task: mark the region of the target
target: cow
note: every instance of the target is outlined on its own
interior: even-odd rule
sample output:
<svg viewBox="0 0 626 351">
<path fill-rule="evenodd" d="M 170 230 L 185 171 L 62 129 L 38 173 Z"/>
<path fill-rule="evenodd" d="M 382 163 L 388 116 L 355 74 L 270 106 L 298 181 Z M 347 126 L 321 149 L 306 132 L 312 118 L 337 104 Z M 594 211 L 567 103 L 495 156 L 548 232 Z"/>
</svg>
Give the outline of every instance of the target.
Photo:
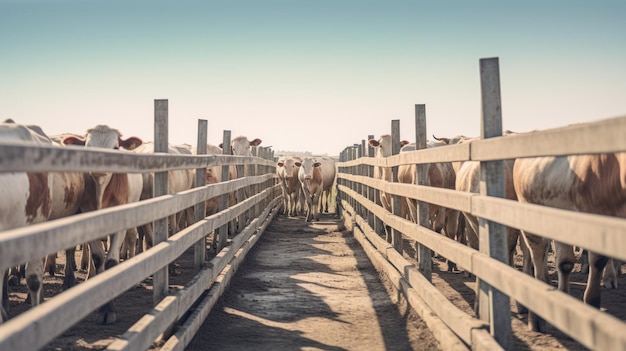
<svg viewBox="0 0 626 351">
<path fill-rule="evenodd" d="M 331 158 L 325 157 L 318 158 L 306 157 L 302 159 L 298 175 L 301 184 L 307 207 L 306 221 L 319 220 L 319 210 L 321 197 L 323 190 L 332 191 L 334 181 L 336 173 L 335 163 Z"/>
<path fill-rule="evenodd" d="M 46 221 L 49 219 L 52 208 L 53 199 L 54 175 L 50 172 L 9 172 L 0 174 L 0 231 L 8 230 Z M 26 143 L 29 144 L 51 146 L 52 142 L 39 127 L 34 128 L 16 123 L 9 119 L 0 124 L 0 140 Z M 35 306 L 43 302 L 42 287 L 44 258 L 26 263 L 26 282 L 29 292 L 31 305 Z M 9 267 L 0 267 L 0 273 L 2 277 L 0 281 L 0 292 L 2 296 L 2 302 L 0 306 L 0 324 L 8 319 L 7 311 L 8 305 L 7 275 Z"/>
<path fill-rule="evenodd" d="M 205 184 L 208 185 L 217 183 L 222 182 L 222 166 L 213 166 L 206 169 L 206 173 Z M 205 202 L 205 212 L 206 216 L 213 215 L 219 211 L 219 197 L 215 197 L 210 199 Z M 211 144 L 207 144 L 206 149 L 206 155 L 223 155 L 223 150 L 219 147 Z M 197 149 L 193 149 L 191 154 L 197 155 Z"/>
<path fill-rule="evenodd" d="M 85 192 L 80 206 L 81 212 L 87 212 L 139 201 L 143 185 L 142 173 L 85 172 Z M 69 136 L 63 139 L 63 143 L 67 145 L 83 145 L 88 148 L 124 149 L 131 150 L 142 144 L 142 139 L 135 137 L 130 137 L 122 140 L 121 133 L 117 130 L 105 125 L 98 125 L 86 131 L 85 137 Z M 124 230 L 110 235 L 110 246 L 106 255 L 100 239 L 92 241 L 88 244 L 97 274 L 120 263 L 120 250 L 126 231 Z M 117 313 L 112 300 L 101 308 L 103 324 L 113 324 L 117 318 Z"/>
<path fill-rule="evenodd" d="M 172 194 L 191 189 L 194 183 L 195 171 L 191 169 L 184 169 L 182 170 L 172 170 L 168 171 L 168 194 Z M 169 216 L 168 223 L 168 230 L 172 233 L 178 232 L 182 226 L 182 222 L 193 223 L 193 212 L 190 207 L 180 214 L 173 214 Z M 152 247 L 153 243 L 153 235 L 152 224 L 149 223 L 139 228 L 139 239 L 144 238 L 139 243 L 138 252 L 142 252 L 144 244 L 146 248 Z M 154 172 L 142 173 L 143 185 L 140 199 L 145 200 L 153 197 L 154 181 Z M 185 145 L 168 145 L 168 154 L 183 155 L 192 155 L 192 149 Z M 136 147 L 131 151 L 140 154 L 153 154 L 155 147 L 154 142 L 146 142 Z M 132 249 L 128 256 L 133 257 Z M 129 240 L 134 236 L 131 234 Z"/>
<path fill-rule="evenodd" d="M 231 140 L 230 147 L 230 154 L 238 156 L 253 156 L 250 148 L 259 146 L 262 142 L 262 139 L 257 138 L 250 140 L 245 136 L 238 136 Z M 247 165 L 243 167 L 231 167 L 229 172 L 231 179 L 241 178 L 249 174 L 248 167 Z M 231 205 L 235 204 L 244 200 L 249 196 L 249 193 L 247 187 L 241 192 L 234 192 L 231 196 Z M 236 233 L 237 231 L 236 220 L 234 220 L 229 223 L 230 233 Z M 242 227 L 244 223 L 239 223 L 240 227 Z M 218 146 L 223 149 L 223 145 L 221 144 Z"/>
<path fill-rule="evenodd" d="M 293 156 L 287 156 L 277 162 L 277 174 L 279 175 L 279 179 L 285 200 L 285 213 L 289 216 L 298 216 L 304 209 L 304 196 L 299 176 L 299 172 L 302 162 L 301 158 Z"/>
<path fill-rule="evenodd" d="M 288 214 L 288 202 L 286 185 L 285 176 L 285 171 L 284 162 L 288 156 L 283 156 L 278 159 L 276 167 L 276 176 L 280 185 L 283 197 L 283 214 Z"/>
<path fill-rule="evenodd" d="M 522 158 L 516 160 L 513 169 L 513 176 L 515 191 L 520 202 L 535 204 L 588 213 L 626 218 L 626 153 L 605 153 L 562 156 Z M 594 252 L 588 252 L 589 266 L 589 274 L 583 300 L 586 304 L 599 308 L 601 303 L 601 284 L 602 272 L 610 259 Z M 555 242 L 556 264 L 558 279 L 558 289 L 569 294 L 569 277 L 576 261 L 572 245 Z M 534 234 L 522 231 L 522 235 L 529 248 L 536 278 L 545 281 L 546 244 L 548 240 Z M 545 331 L 545 321 L 529 311 L 528 326 L 530 330 Z M 604 285 L 617 287 L 616 280 L 612 279 Z"/>
<path fill-rule="evenodd" d="M 85 180 L 82 172 L 54 172 L 53 201 L 51 214 L 49 220 L 67 217 L 78 213 L 83 196 L 85 187 Z M 75 285 L 75 279 L 74 270 L 76 269 L 75 254 L 76 247 L 74 246 L 65 250 L 66 260 L 64 271 L 64 277 L 63 288 L 68 289 Z M 50 265 L 47 261 L 47 269 L 50 275 L 54 275 L 54 265 Z M 47 258 L 54 263 L 53 257 L 56 255 L 52 255 Z"/>
<path fill-rule="evenodd" d="M 372 139 L 368 140 L 369 146 L 375 149 L 375 158 L 384 158 L 392 155 L 392 138 L 390 134 L 380 135 L 379 139 Z M 390 182 L 392 181 L 392 169 L 389 167 L 384 167 L 376 166 L 374 169 L 374 178 Z M 379 190 L 379 195 L 380 203 L 384 209 L 390 212 L 392 211 L 392 200 L 390 195 L 383 190 Z M 385 228 L 387 241 L 391 240 L 389 229 L 386 225 Z M 409 142 L 405 140 L 401 140 L 398 149 L 400 149 L 405 145 L 409 144 Z"/>
<path fill-rule="evenodd" d="M 461 236 L 457 232 L 459 221 L 459 211 L 442 207 L 434 204 L 429 204 L 428 209 L 428 223 L 433 231 L 438 232 L 444 231 L 445 235 L 454 240 L 463 241 Z M 450 162 L 444 162 L 442 163 L 432 163 L 427 165 L 427 184 L 430 186 L 448 189 L 455 189 L 456 174 Z M 398 181 L 402 183 L 411 184 L 417 184 L 416 164 L 409 165 L 400 165 L 398 171 Z M 403 205 L 402 216 L 406 218 L 407 214 L 413 222 L 417 222 L 417 205 L 416 200 L 409 198 L 405 198 Z M 403 146 L 399 152 L 404 153 L 416 150 L 416 144 L 412 143 Z M 431 148 L 448 145 L 443 142 L 435 142 L 429 141 L 426 148 Z M 448 271 L 455 271 L 456 267 L 455 263 L 448 261 Z M 406 209 L 404 208 L 408 208 L 408 214 Z"/>
</svg>

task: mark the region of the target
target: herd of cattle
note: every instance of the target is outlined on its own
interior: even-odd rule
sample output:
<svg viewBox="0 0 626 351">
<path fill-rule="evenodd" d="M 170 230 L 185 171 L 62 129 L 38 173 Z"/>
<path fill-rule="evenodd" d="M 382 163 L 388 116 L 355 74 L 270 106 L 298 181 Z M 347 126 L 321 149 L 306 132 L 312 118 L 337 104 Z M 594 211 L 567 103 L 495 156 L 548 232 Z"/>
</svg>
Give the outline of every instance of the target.
<svg viewBox="0 0 626 351">
<path fill-rule="evenodd" d="M 0 173 L 0 231 L 7 230 L 73 215 L 78 213 L 97 210 L 138 201 L 152 197 L 154 173 L 69 172 L 45 172 L 37 173 L 15 172 Z M 39 126 L 18 124 L 11 120 L 6 120 L 0 124 L 0 140 L 22 142 L 45 146 L 103 148 L 120 152 L 153 153 L 155 145 L 151 142 L 143 143 L 140 138 L 134 137 L 123 139 L 119 131 L 104 125 L 98 125 L 81 135 L 69 133 L 50 137 Z M 111 234 L 107 251 L 103 239 L 84 244 L 85 250 L 89 249 L 90 254 L 83 254 L 83 258 L 90 258 L 88 275 L 92 276 L 118 264 L 122 257 L 130 257 L 152 245 L 152 227 L 148 224 L 141 227 Z M 28 288 L 31 305 L 37 305 L 42 302 L 42 283 L 44 268 L 54 275 L 55 266 L 54 261 L 56 254 L 47 258 L 26 263 L 23 275 Z M 190 189 L 195 185 L 195 170 L 175 170 L 168 172 L 168 193 L 174 193 Z M 248 140 L 244 135 L 231 140 L 231 155 L 252 156 L 251 147 L 261 145 L 261 139 Z M 3 277 L 0 281 L 2 300 L 0 307 L 0 323 L 7 320 L 9 273 L 15 267 L 0 267 Z M 63 288 L 68 289 L 75 284 L 74 246 L 66 251 L 65 274 Z M 177 232 L 181 227 L 193 222 L 192 208 L 171 217 L 168 221 L 171 233 Z M 206 185 L 222 181 L 221 166 L 207 168 Z M 101 309 L 104 323 L 114 323 L 117 317 L 112 301 Z M 188 145 L 172 146 L 168 148 L 171 154 L 191 155 L 197 152 Z M 206 216 L 218 212 L 219 197 L 206 201 Z M 223 154 L 220 147 L 207 145 L 207 154 Z M 231 165 L 229 174 L 230 180 L 238 177 L 236 167 Z M 236 200 L 236 194 L 230 194 L 230 204 Z M 16 279 L 19 284 L 19 274 Z"/>
<path fill-rule="evenodd" d="M 504 161 L 505 185 L 505 195 L 507 199 L 575 211 L 626 218 L 626 153 L 580 155 L 526 158 Z M 464 162 L 440 163 L 429 164 L 427 170 L 428 185 L 475 193 L 480 193 L 480 164 L 477 160 Z M 478 219 L 472 215 L 434 205 L 429 205 L 429 224 L 433 230 L 478 249 Z M 551 241 L 536 235 L 508 227 L 510 263 L 519 238 L 524 258 L 524 272 L 549 283 L 547 272 L 547 257 Z M 610 288 L 617 288 L 617 275 L 621 266 L 618 262 L 593 252 L 586 252 L 589 261 L 583 263 L 582 272 L 588 272 L 588 279 L 583 301 L 599 309 L 601 300 L 601 284 Z M 569 293 L 569 278 L 577 259 L 571 245 L 555 242 L 556 264 L 559 290 Z M 392 139 L 390 135 L 383 135 L 378 140 L 370 139 L 368 144 L 376 150 L 376 157 L 387 157 L 392 155 Z M 398 168 L 398 182 L 417 184 L 415 165 L 403 165 Z M 435 142 L 429 142 L 427 147 L 431 148 L 460 143 L 466 143 L 476 139 L 462 136 L 451 138 L 435 138 Z M 402 200 L 402 215 L 411 220 L 416 221 L 415 200 L 407 198 Z M 533 331 L 545 331 L 545 321 L 530 311 L 527 325 Z M 388 181 L 392 180 L 391 168 L 375 167 L 374 177 Z M 391 211 L 390 196 L 381 191 L 380 197 L 383 207 Z M 401 140 L 401 153 L 415 150 L 415 145 Z M 507 131 L 503 135 L 514 134 Z"/>
<path fill-rule="evenodd" d="M 67 172 L 44 172 L 40 173 L 0 172 L 0 231 L 142 200 L 153 196 L 153 173 Z M 504 161 L 506 199 L 609 216 L 626 217 L 626 153 L 527 158 Z M 306 221 L 319 220 L 320 212 L 328 212 L 336 176 L 336 166 L 333 158 L 284 156 L 277 161 L 276 174 L 283 191 L 283 212 L 289 216 L 305 215 Z M 153 153 L 155 144 L 134 137 L 123 139 L 118 131 L 102 124 L 90 129 L 84 135 L 66 134 L 48 137 L 39 126 L 17 124 L 9 119 L 0 124 L 0 141 L 21 141 L 39 145 L 62 147 L 81 146 L 114 149 L 120 152 Z M 152 245 L 152 229 L 150 224 L 110 235 L 109 247 L 106 251 L 101 239 L 85 244 L 90 252 L 90 275 L 99 273 L 118 264 L 122 257 L 129 257 Z M 480 191 L 480 164 L 476 161 L 429 164 L 427 168 L 427 185 L 476 193 Z M 429 225 L 434 230 L 478 250 L 478 219 L 468 213 L 432 205 L 429 209 Z M 508 234 L 511 256 L 519 240 L 524 253 L 526 272 L 547 282 L 547 256 L 551 242 L 536 235 L 510 228 Z M 616 267 L 609 258 L 589 251 L 589 274 L 583 302 L 600 307 L 600 284 L 617 289 Z M 44 268 L 54 274 L 55 264 L 43 265 L 55 261 L 53 256 L 25 264 L 25 277 L 32 306 L 41 303 Z M 572 246 L 555 242 L 558 289 L 569 293 L 569 276 L 577 259 Z M 168 192 L 174 193 L 193 188 L 195 179 L 194 170 L 175 170 L 168 173 Z M 240 136 L 231 141 L 232 155 L 252 156 L 251 147 L 260 145 L 262 140 Z M 8 271 L 13 267 L 0 267 L 3 277 L 0 283 L 2 302 L 0 306 L 0 322 L 8 320 Z M 368 142 L 376 151 L 376 157 L 389 157 L 393 151 L 391 135 L 384 135 Z M 77 264 L 73 261 L 75 247 L 66 251 L 64 289 L 75 285 L 74 270 Z M 168 221 L 172 234 L 193 221 L 192 208 L 171 217 Z M 404 165 L 398 168 L 398 181 L 416 185 L 416 165 Z M 429 148 L 471 142 L 472 138 L 460 136 L 453 138 L 439 138 L 427 144 Z M 415 199 L 402 199 L 402 216 L 414 221 L 418 218 Z M 220 165 L 206 169 L 206 185 L 223 181 Z M 111 301 L 102 310 L 104 323 L 113 323 L 116 319 L 115 309 Z M 171 145 L 169 153 L 193 156 L 195 150 L 187 145 Z M 374 177 L 392 182 L 392 170 L 385 167 L 375 167 Z M 528 320 L 531 330 L 545 330 L 545 322 L 531 312 Z M 218 212 L 219 198 L 206 201 L 206 215 Z M 391 196 L 381 190 L 380 204 L 391 212 Z M 415 145 L 401 140 L 401 152 L 415 151 Z M 220 146 L 207 145 L 207 154 L 223 154 Z M 238 178 L 237 167 L 230 166 L 229 179 Z M 230 204 L 240 201 L 233 192 L 230 196 Z"/>
<path fill-rule="evenodd" d="M 319 220 L 320 218 L 319 212 L 328 212 L 336 176 L 336 168 L 335 161 L 329 157 L 311 157 L 283 156 L 277 161 L 276 171 L 283 194 L 283 213 L 289 216 L 298 216 L 302 214 L 306 214 L 306 221 Z"/>
</svg>

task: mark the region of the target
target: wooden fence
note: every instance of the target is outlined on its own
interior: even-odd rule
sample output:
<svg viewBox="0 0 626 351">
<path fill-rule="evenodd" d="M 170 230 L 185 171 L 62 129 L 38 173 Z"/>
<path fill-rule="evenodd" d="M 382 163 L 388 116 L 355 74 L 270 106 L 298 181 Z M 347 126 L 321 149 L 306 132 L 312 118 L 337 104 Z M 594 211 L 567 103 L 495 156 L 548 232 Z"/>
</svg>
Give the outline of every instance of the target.
<svg viewBox="0 0 626 351">
<path fill-rule="evenodd" d="M 498 58 L 480 60 L 482 99 L 482 139 L 471 142 L 398 154 L 385 158 L 373 158 L 371 153 L 367 157 L 365 142 L 348 147 L 342 152 L 338 166 L 338 183 L 340 207 L 348 225 L 365 246 L 371 257 L 409 297 L 409 301 L 424 316 L 427 323 L 440 326 L 431 316 L 433 312 L 453 334 L 453 338 L 443 330 L 440 340 L 446 349 L 466 348 L 491 350 L 512 348 L 510 298 L 514 299 L 537 313 L 552 325 L 590 349 L 601 350 L 626 350 L 626 323 L 545 284 L 507 265 L 506 225 L 626 261 L 626 220 L 521 203 L 504 199 L 502 160 L 541 156 L 618 152 L 626 151 L 626 117 L 568 126 L 561 128 L 502 137 Z M 419 257 L 430 257 L 430 249 L 458 264 L 484 282 L 480 287 L 480 320 L 468 315 L 448 301 L 431 283 L 431 260 L 420 260 L 417 268 L 402 257 L 402 237 L 419 243 Z M 480 218 L 480 253 L 427 228 L 426 204 L 435 204 L 469 213 Z M 430 163 L 465 161 L 480 161 L 481 167 L 490 171 L 481 173 L 481 194 L 476 194 L 432 187 L 425 185 L 424 166 Z M 418 185 L 394 183 L 373 178 L 373 166 L 392 167 L 397 178 L 397 167 L 406 164 L 418 164 Z M 400 196 L 417 199 L 420 206 L 418 224 L 400 217 L 397 202 Z M 416 105 L 416 141 L 424 149 L 426 142 L 425 105 Z M 381 189 L 391 195 L 396 204 L 391 213 L 378 205 L 378 194 Z M 379 236 L 383 223 L 392 229 L 390 244 Z M 399 144 L 399 120 L 392 122 L 392 140 Z"/>
<path fill-rule="evenodd" d="M 210 166 L 221 166 L 227 175 L 229 165 L 245 165 L 251 170 L 250 175 L 237 179 L 209 185 L 202 185 L 184 192 L 163 195 L 134 203 L 76 215 L 48 222 L 0 232 L 0 267 L 11 267 L 102 237 L 107 234 L 152 222 L 155 222 L 155 242 L 152 248 L 56 296 L 0 325 L 0 350 L 34 350 L 42 347 L 101 306 L 148 277 L 153 276 L 155 308 L 139 320 L 122 336 L 109 345 L 108 350 L 136 350 L 149 348 L 157 338 L 164 337 L 166 341 L 162 349 L 182 350 L 188 344 L 224 288 L 243 257 L 275 215 L 281 202 L 280 188 L 275 178 L 275 165 L 270 148 L 257 148 L 258 157 L 223 155 L 197 155 L 139 154 L 78 148 L 46 147 L 0 142 L 0 172 L 29 171 L 97 171 L 164 174 L 165 178 L 155 176 L 155 188 L 167 189 L 167 170 L 196 169 L 199 175 L 197 181 L 204 184 L 204 171 Z M 167 266 L 193 245 L 198 274 L 175 295 L 168 295 Z M 214 259 L 205 262 L 206 235 L 245 214 L 250 222 L 226 245 L 226 235 L 219 235 L 222 247 Z M 247 187 L 252 188 L 252 196 L 228 208 L 223 200 L 220 212 L 205 218 L 203 205 L 205 200 L 219 196 L 225 199 L 231 191 L 239 191 Z M 196 222 L 168 238 L 166 217 L 190 207 L 201 207 L 196 213 Z M 155 100 L 155 150 L 167 145 L 167 100 Z M 171 326 L 185 316 L 196 303 L 197 308 L 174 335 L 168 335 Z M 198 145 L 206 145 L 206 120 L 199 120 Z M 230 131 L 224 131 L 224 150 L 230 150 Z M 160 229 L 161 239 L 156 239 Z M 160 220 L 165 226 L 157 226 Z"/>
</svg>

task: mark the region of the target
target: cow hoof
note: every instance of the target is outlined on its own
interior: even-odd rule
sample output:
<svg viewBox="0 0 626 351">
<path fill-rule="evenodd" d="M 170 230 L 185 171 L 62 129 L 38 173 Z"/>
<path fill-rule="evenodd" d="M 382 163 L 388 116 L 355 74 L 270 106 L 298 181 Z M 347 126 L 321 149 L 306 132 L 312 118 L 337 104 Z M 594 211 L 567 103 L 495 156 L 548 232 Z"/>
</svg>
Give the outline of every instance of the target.
<svg viewBox="0 0 626 351">
<path fill-rule="evenodd" d="M 104 325 L 108 325 L 112 324 L 116 322 L 116 312 L 112 311 L 107 311 L 109 312 L 104 312 L 103 315 L 102 324 Z"/>
</svg>

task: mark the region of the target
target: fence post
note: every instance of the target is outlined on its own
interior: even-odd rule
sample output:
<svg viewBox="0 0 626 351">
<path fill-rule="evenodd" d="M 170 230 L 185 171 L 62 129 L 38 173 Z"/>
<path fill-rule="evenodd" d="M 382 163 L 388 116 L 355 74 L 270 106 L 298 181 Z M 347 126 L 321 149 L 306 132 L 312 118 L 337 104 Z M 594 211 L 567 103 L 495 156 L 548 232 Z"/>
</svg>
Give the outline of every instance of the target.
<svg viewBox="0 0 626 351">
<path fill-rule="evenodd" d="M 367 145 L 366 140 L 362 139 L 359 148 L 359 157 L 361 158 L 365 156 L 365 152 Z M 367 191 L 366 186 L 361 182 L 359 182 L 359 194 L 366 197 Z M 359 214 L 362 218 L 366 218 L 366 209 L 363 204 L 359 203 Z M 358 167 L 358 176 L 365 176 L 367 171 L 366 167 L 363 164 Z"/>
<path fill-rule="evenodd" d="M 229 225 L 228 223 L 223 225 L 219 228 L 218 235 L 218 242 L 217 253 L 226 246 L 228 235 Z M 223 130 L 223 136 L 222 149 L 223 155 L 231 155 L 231 130 Z M 228 193 L 221 195 L 220 200 L 219 210 L 220 212 L 226 209 L 229 205 L 229 199 L 230 195 Z M 222 165 L 222 180 L 225 181 L 229 180 L 229 165 Z"/>
<path fill-rule="evenodd" d="M 382 227 L 382 223 L 379 218 L 372 213 L 370 213 L 370 217 L 368 222 L 370 226 L 376 233 L 380 233 L 379 231 Z M 376 204 L 380 203 L 378 199 L 379 193 L 375 188 L 369 186 L 369 200 Z M 368 176 L 372 178 L 374 177 L 374 166 L 368 166 Z M 375 156 L 374 152 L 374 148 L 368 147 L 367 156 L 371 158 Z M 368 135 L 368 141 L 374 139 L 374 135 Z"/>
<path fill-rule="evenodd" d="M 199 119 L 198 122 L 197 149 L 197 155 L 205 155 L 207 152 L 207 144 L 208 122 L 204 119 Z M 206 238 L 204 237 L 194 245 L 194 269 L 197 270 L 201 269 L 203 263 L 206 257 Z M 197 222 L 205 218 L 206 211 L 204 200 L 194 206 L 194 221 Z M 196 187 L 201 187 L 206 185 L 206 168 L 198 168 L 196 170 L 195 183 Z"/>
<path fill-rule="evenodd" d="M 482 106 L 481 139 L 502 136 L 502 118 L 500 88 L 499 65 L 498 58 L 480 59 L 480 71 Z M 479 318 L 490 323 L 490 331 L 498 343 L 505 349 L 510 349 L 512 345 L 512 332 L 510 314 L 510 297 L 480 280 L 479 288 Z M 479 233 L 480 251 L 502 262 L 508 263 L 507 234 L 505 226 L 501 224 L 479 218 Z M 504 198 L 505 191 L 503 161 L 480 161 L 480 195 L 485 195 Z"/>
<path fill-rule="evenodd" d="M 426 113 L 424 104 L 415 104 L 415 128 L 416 150 L 424 149 L 427 148 L 426 121 Z M 431 250 L 427 247 L 418 243 L 416 250 L 419 268 L 424 277 L 430 281 L 432 280 L 432 267 Z M 428 219 L 429 213 L 429 204 L 422 201 L 417 201 L 417 224 L 424 227 L 429 227 Z M 427 164 L 418 164 L 416 167 L 416 175 L 417 185 L 427 185 L 427 172 L 429 165 Z"/>
<path fill-rule="evenodd" d="M 391 128 L 392 130 L 392 156 L 399 154 L 400 148 L 400 120 L 392 120 Z M 392 244 L 397 251 L 401 253 L 403 252 L 403 247 L 402 234 L 397 230 L 392 228 L 391 230 L 392 236 L 391 240 Z M 401 216 L 401 200 L 400 196 L 392 195 L 392 211 L 393 215 L 397 216 Z M 392 169 L 392 182 L 397 183 L 398 181 L 398 166 L 394 166 Z"/>
<path fill-rule="evenodd" d="M 154 144 L 154 153 L 168 153 L 168 99 L 156 99 L 154 107 Z M 153 277 L 153 302 L 156 306 L 169 292 L 169 285 L 168 268 L 167 266 L 154 272 Z M 166 217 L 153 222 L 153 246 L 168 239 L 168 219 Z M 162 172 L 154 172 L 153 198 L 167 194 L 168 190 L 168 171 Z"/>
</svg>

